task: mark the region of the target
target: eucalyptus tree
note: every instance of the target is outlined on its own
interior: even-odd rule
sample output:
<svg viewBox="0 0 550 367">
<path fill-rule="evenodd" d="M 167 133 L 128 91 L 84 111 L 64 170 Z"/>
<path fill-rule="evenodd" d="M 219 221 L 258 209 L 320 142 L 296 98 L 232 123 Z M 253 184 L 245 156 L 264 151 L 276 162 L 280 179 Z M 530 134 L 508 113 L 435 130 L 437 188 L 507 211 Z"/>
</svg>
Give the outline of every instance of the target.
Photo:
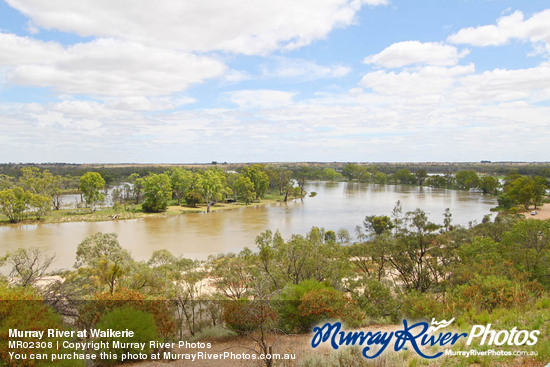
<svg viewBox="0 0 550 367">
<path fill-rule="evenodd" d="M 229 193 L 224 183 L 225 179 L 224 174 L 218 171 L 212 170 L 207 170 L 197 176 L 196 190 L 199 192 L 207 206 L 207 213 L 211 211 L 211 206 L 222 200 L 224 194 Z"/>
<path fill-rule="evenodd" d="M 172 190 L 170 178 L 165 172 L 160 174 L 150 174 L 143 179 L 143 188 L 145 200 L 142 206 L 143 210 L 147 212 L 158 212 L 166 210 L 167 206 L 172 194 Z"/>
<path fill-rule="evenodd" d="M 95 209 L 95 204 L 104 200 L 104 195 L 103 190 L 105 186 L 105 181 L 101 175 L 97 172 L 86 172 L 80 179 L 80 184 L 79 188 L 83 195 L 86 204 L 90 206 L 92 213 Z"/>
<path fill-rule="evenodd" d="M 189 190 L 193 189 L 194 179 L 193 173 L 191 171 L 182 169 L 178 167 L 173 167 L 168 173 L 170 177 L 170 181 L 172 189 L 173 195 L 177 201 L 177 204 L 180 205 L 182 199 L 184 199 L 186 194 Z"/>
</svg>

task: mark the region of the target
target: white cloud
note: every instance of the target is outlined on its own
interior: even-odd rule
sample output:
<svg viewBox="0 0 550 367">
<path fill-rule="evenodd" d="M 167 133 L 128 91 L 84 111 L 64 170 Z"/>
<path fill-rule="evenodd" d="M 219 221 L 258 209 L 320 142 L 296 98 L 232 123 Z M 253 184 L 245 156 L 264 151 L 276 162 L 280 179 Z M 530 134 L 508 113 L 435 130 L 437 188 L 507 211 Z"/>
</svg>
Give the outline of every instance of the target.
<svg viewBox="0 0 550 367">
<path fill-rule="evenodd" d="M 459 53 L 456 47 L 441 43 L 429 42 L 424 43 L 417 41 L 406 41 L 393 44 L 377 54 L 366 57 L 363 62 L 367 64 L 372 64 L 387 68 L 394 68 L 418 64 L 424 64 L 438 66 L 449 66 L 456 65 L 459 59 L 467 55 L 468 50 Z"/>
<path fill-rule="evenodd" d="M 316 79 L 329 78 L 336 78 L 343 77 L 349 74 L 351 70 L 349 67 L 342 65 L 323 66 L 307 60 L 299 59 L 293 59 L 281 57 L 274 58 L 276 66 L 272 68 L 266 66 L 263 69 L 263 75 L 267 77 L 284 78 Z"/>
<path fill-rule="evenodd" d="M 54 29 L 86 36 L 112 37 L 139 43 L 190 51 L 203 51 L 219 50 L 247 54 L 262 54 L 278 49 L 293 49 L 323 38 L 334 28 L 350 25 L 354 22 L 357 11 L 364 5 L 384 5 L 388 0 L 282 0 L 278 1 L 266 0 L 244 0 L 237 2 L 229 0 L 176 1 L 168 0 L 146 1 L 78 0 L 7 0 L 9 4 L 31 18 L 37 26 L 47 29 Z"/>
<path fill-rule="evenodd" d="M 390 72 L 381 70 L 365 74 L 360 83 L 361 86 L 369 88 L 373 91 L 384 95 L 401 96 L 407 96 L 415 98 L 419 98 L 433 95 L 440 96 L 454 86 L 457 81 L 457 76 L 473 73 L 475 69 L 473 63 L 466 66 L 443 67 L 435 66 L 427 66 L 414 71 L 410 71 Z"/>
<path fill-rule="evenodd" d="M 145 46 L 135 43 L 111 39 L 98 39 L 91 42 L 78 44 L 65 48 L 56 43 L 39 41 L 9 34 L 0 34 L 0 64 L 14 66 L 7 74 L 8 82 L 28 86 L 52 87 L 59 92 L 70 94 L 90 94 L 98 96 L 152 96 L 165 95 L 184 90 L 192 84 L 202 82 L 206 79 L 221 76 L 226 69 L 225 65 L 215 58 L 170 50 Z"/>
<path fill-rule="evenodd" d="M 230 92 L 226 95 L 228 95 L 229 100 L 239 106 L 240 108 L 249 109 L 261 108 L 266 109 L 284 106 L 292 103 L 292 98 L 297 93 L 274 90 L 242 90 L 238 91 Z"/>
<path fill-rule="evenodd" d="M 516 11 L 509 15 L 504 16 L 498 19 L 496 25 L 487 25 L 476 27 L 463 28 L 456 33 L 448 37 L 448 42 L 459 44 L 469 44 L 475 46 L 494 46 L 503 45 L 513 39 L 526 40 L 533 42 L 539 42 L 550 43 L 550 9 L 535 14 L 530 18 L 525 20 L 522 11 Z"/>
<path fill-rule="evenodd" d="M 0 65 L 5 65 L 12 66 L 24 63 L 28 64 L 38 62 L 45 59 L 51 62 L 57 60 L 59 56 L 63 54 L 64 50 L 62 46 L 54 42 L 44 42 L 26 37 L 20 37 L 13 34 L 9 34 L 0 32 Z"/>
</svg>

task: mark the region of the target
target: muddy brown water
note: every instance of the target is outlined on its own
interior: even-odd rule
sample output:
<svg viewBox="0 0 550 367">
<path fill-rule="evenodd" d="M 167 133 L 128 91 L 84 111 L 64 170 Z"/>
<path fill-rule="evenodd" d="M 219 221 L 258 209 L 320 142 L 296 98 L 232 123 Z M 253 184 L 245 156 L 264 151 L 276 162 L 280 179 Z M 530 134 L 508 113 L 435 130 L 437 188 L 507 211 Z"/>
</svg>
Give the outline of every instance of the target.
<svg viewBox="0 0 550 367">
<path fill-rule="evenodd" d="M 167 249 L 174 254 L 194 259 L 205 259 L 210 255 L 238 251 L 245 247 L 255 248 L 255 237 L 266 229 L 279 230 L 286 239 L 293 233 L 304 234 L 313 226 L 336 230 L 340 228 L 347 228 L 353 236 L 355 227 L 361 224 L 366 215 L 390 215 L 395 203 L 400 200 L 405 211 L 421 208 L 428 213 L 431 220 L 441 225 L 445 208 L 450 207 L 454 224 L 466 225 L 473 220 L 480 222 L 485 215 L 490 213 L 489 208 L 496 206 L 496 199 L 491 196 L 470 192 L 410 186 L 349 183 L 309 182 L 306 188 L 308 192 L 317 192 L 316 196 L 290 202 L 220 211 L 211 213 L 190 213 L 177 216 L 146 218 L 122 221 L 98 222 L 79 222 L 67 223 L 0 226 L 0 255 L 21 247 L 26 248 L 37 247 L 56 254 L 54 269 L 73 267 L 77 245 L 86 237 L 97 232 L 113 232 L 118 234 L 120 244 L 129 250 L 136 260 L 147 260 L 154 250 Z"/>
</svg>

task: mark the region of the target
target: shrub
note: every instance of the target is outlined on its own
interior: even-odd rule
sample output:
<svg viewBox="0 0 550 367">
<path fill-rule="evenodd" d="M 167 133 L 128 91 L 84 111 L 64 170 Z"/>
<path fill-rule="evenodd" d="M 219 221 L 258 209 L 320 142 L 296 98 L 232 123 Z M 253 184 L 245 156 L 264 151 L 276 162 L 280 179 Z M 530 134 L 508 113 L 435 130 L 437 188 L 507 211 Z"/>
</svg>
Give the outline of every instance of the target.
<svg viewBox="0 0 550 367">
<path fill-rule="evenodd" d="M 490 312 L 496 308 L 506 308 L 526 305 L 528 301 L 537 299 L 542 294 L 543 288 L 536 282 L 529 282 L 521 283 L 497 276 L 490 275 L 485 277 L 477 276 L 468 284 L 462 285 L 454 288 L 451 292 L 451 299 L 454 306 L 464 310 L 469 310 L 471 309 L 479 311 L 485 310 Z"/>
<path fill-rule="evenodd" d="M 32 330 L 45 332 L 44 337 L 40 340 L 34 340 L 31 338 L 25 338 L 24 341 L 38 341 L 52 344 L 51 348 L 40 349 L 40 353 L 49 355 L 53 353 L 58 354 L 62 354 L 66 351 L 57 351 L 56 348 L 57 341 L 61 342 L 66 339 L 60 338 L 47 337 L 46 333 L 48 329 L 66 330 L 60 316 L 56 314 L 53 310 L 43 303 L 42 299 L 31 291 L 23 288 L 10 288 L 0 285 L 0 366 L 84 366 L 83 361 L 71 360 L 54 361 L 29 359 L 29 354 L 35 354 L 37 350 L 24 348 L 8 348 L 8 341 L 9 329 L 16 329 L 21 331 Z M 17 354 L 25 355 L 27 359 L 10 359 L 9 352 L 13 352 Z"/>
<path fill-rule="evenodd" d="M 299 316 L 298 307 L 300 306 L 302 297 L 310 291 L 323 289 L 329 287 L 329 285 L 313 280 L 305 280 L 299 283 L 286 286 L 274 303 L 279 315 L 280 325 L 279 325 L 281 329 L 287 332 L 294 332 L 298 331 L 303 332 L 309 331 L 309 325 Z"/>
<path fill-rule="evenodd" d="M 173 317 L 173 313 L 167 300 L 160 298 L 148 298 L 140 292 L 122 288 L 112 293 L 108 292 L 95 293 L 91 300 L 84 303 L 79 311 L 81 319 L 85 326 L 89 327 L 96 324 L 102 315 L 116 308 L 127 306 L 131 307 L 136 310 L 143 311 L 152 314 L 156 324 L 158 334 L 164 337 L 168 337 L 173 335 L 175 331 L 175 323 Z"/>
<path fill-rule="evenodd" d="M 392 322 L 397 322 L 399 319 L 398 311 L 399 305 L 390 287 L 375 279 L 369 278 L 364 281 L 362 285 L 364 289 L 362 293 L 354 297 L 357 301 L 360 308 L 370 317 L 378 320 L 385 317 L 389 317 Z"/>
<path fill-rule="evenodd" d="M 300 305 L 298 307 L 298 315 L 302 320 L 302 326 L 305 327 L 305 331 L 310 331 L 313 326 L 332 319 L 342 321 L 346 326 L 353 327 L 357 327 L 361 325 L 364 319 L 365 315 L 355 304 L 355 303 L 344 294 L 332 288 L 326 288 L 322 289 L 309 291 L 302 297 Z"/>
<path fill-rule="evenodd" d="M 405 298 L 402 308 L 402 312 L 405 317 L 415 320 L 424 319 L 428 319 L 433 317 L 437 318 L 441 316 L 443 305 L 428 294 L 417 292 L 410 292 Z"/>
<path fill-rule="evenodd" d="M 196 341 L 208 339 L 209 340 L 223 339 L 232 337 L 237 336 L 237 333 L 233 331 L 223 327 L 216 325 L 217 326 L 212 326 L 205 328 L 199 332 L 195 334 L 195 336 L 189 341 Z"/>
<path fill-rule="evenodd" d="M 155 320 L 152 314 L 139 310 L 134 309 L 130 306 L 114 309 L 102 316 L 96 327 L 102 330 L 111 329 L 118 331 L 127 329 L 133 332 L 133 337 L 127 337 L 102 338 L 102 341 L 108 342 L 108 348 L 103 349 L 103 352 L 108 352 L 117 355 L 117 359 L 107 359 L 105 363 L 116 363 L 120 362 L 122 354 L 127 353 L 137 354 L 141 353 L 148 354 L 153 350 L 149 346 L 149 341 L 160 341 Z M 113 344 L 116 340 L 120 343 L 128 343 L 127 346 L 115 348 Z M 133 347 L 134 343 L 145 343 L 145 348 Z"/>
<path fill-rule="evenodd" d="M 238 333 L 243 334 L 247 333 L 259 328 L 260 326 L 268 329 L 272 328 L 277 317 L 276 311 L 265 301 L 253 301 L 245 299 L 240 299 L 235 301 L 228 301 L 223 304 L 223 312 L 222 317 L 228 328 L 233 330 Z"/>
</svg>

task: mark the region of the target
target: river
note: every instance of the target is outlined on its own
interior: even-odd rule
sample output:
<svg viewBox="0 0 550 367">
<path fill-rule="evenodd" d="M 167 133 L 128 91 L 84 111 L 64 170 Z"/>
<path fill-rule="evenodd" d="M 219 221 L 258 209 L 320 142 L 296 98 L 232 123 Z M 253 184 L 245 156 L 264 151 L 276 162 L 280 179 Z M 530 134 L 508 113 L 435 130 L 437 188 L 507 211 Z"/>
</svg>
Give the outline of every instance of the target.
<svg viewBox="0 0 550 367">
<path fill-rule="evenodd" d="M 490 213 L 489 208 L 496 206 L 496 198 L 478 193 L 422 187 L 393 185 L 382 185 L 340 182 L 309 182 L 306 187 L 307 191 L 317 193 L 316 197 L 307 197 L 302 200 L 263 206 L 253 206 L 209 213 L 190 213 L 177 216 L 148 218 L 120 221 L 98 222 L 85 222 L 0 226 L 0 243 L 2 254 L 22 247 L 26 248 L 37 247 L 56 254 L 53 269 L 71 268 L 74 262 L 77 245 L 87 236 L 97 232 L 113 232 L 118 234 L 120 244 L 131 252 L 136 261 L 148 259 L 154 250 L 167 249 L 176 255 L 194 259 L 205 259 L 210 255 L 226 252 L 236 252 L 246 246 L 255 248 L 254 240 L 259 233 L 268 229 L 279 230 L 286 239 L 293 233 L 304 234 L 313 226 L 336 230 L 345 227 L 353 237 L 355 227 L 361 224 L 366 215 L 390 215 L 396 201 L 401 200 L 404 212 L 420 208 L 427 212 L 432 221 L 442 224 L 444 208 L 450 208 L 454 224 L 466 225 L 473 220 L 480 222 L 485 215 Z"/>
</svg>

